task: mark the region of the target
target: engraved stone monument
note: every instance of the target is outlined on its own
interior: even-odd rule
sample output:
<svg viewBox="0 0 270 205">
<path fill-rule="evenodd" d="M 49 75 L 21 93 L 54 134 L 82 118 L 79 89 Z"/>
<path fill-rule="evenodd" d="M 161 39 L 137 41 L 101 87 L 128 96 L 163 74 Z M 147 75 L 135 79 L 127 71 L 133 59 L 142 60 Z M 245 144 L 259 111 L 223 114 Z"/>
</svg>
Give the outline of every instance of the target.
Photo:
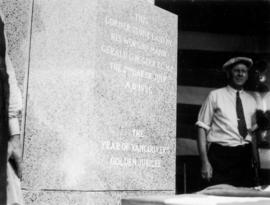
<svg viewBox="0 0 270 205">
<path fill-rule="evenodd" d="M 112 205 L 120 203 L 120 198 L 124 196 L 161 193 L 174 193 L 175 187 L 176 96 L 177 54 L 177 16 L 159 8 L 145 1 L 119 0 L 58 0 L 52 1 L 34 0 L 33 12 L 28 87 L 25 126 L 23 186 L 27 204 L 87 204 L 91 205 L 108 204 Z"/>
</svg>

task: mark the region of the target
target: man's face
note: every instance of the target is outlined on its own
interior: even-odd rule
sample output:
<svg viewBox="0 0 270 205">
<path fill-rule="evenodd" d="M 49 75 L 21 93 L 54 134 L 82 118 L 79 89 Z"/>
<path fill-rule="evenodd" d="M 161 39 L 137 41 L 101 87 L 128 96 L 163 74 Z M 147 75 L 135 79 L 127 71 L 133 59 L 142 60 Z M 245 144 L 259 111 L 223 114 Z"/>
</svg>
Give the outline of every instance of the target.
<svg viewBox="0 0 270 205">
<path fill-rule="evenodd" d="M 248 78 L 248 69 L 246 65 L 241 63 L 234 65 L 229 72 L 229 84 L 233 87 L 237 89 L 242 89 Z"/>
</svg>

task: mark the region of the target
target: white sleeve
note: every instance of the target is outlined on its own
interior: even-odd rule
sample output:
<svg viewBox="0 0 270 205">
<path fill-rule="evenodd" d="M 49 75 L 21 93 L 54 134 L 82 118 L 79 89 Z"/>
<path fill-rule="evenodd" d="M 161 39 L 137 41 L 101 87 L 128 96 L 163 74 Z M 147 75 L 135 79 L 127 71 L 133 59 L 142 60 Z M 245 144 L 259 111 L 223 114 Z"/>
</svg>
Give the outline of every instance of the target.
<svg viewBox="0 0 270 205">
<path fill-rule="evenodd" d="M 210 130 L 214 113 L 215 108 L 215 104 L 214 99 L 212 91 L 208 96 L 204 103 L 202 105 L 200 111 L 198 115 L 198 119 L 196 123 L 196 125 L 207 130 L 207 131 Z"/>
<path fill-rule="evenodd" d="M 9 76 L 9 81 L 8 79 L 9 85 L 9 91 L 10 89 L 9 96 L 9 108 L 8 112 L 9 118 L 9 125 L 10 133 L 11 135 L 20 134 L 20 130 L 18 118 L 21 112 L 22 108 L 22 98 L 20 90 L 17 84 L 17 79 L 16 81 L 15 73 L 13 67 L 9 58 L 9 56 L 7 56 L 6 59 L 6 64 L 7 72 Z"/>
<path fill-rule="evenodd" d="M 8 54 L 8 43 L 5 30 L 4 30 L 6 49 L 5 60 L 7 73 L 9 77 L 8 79 L 9 85 L 9 108 L 8 112 L 9 120 L 9 126 L 10 134 L 13 135 L 20 134 L 20 130 L 19 121 L 18 119 L 22 109 L 22 96 L 19 88 L 17 82 L 14 69 Z M 5 18 L 0 8 L 0 17 L 2 18 L 3 22 L 5 22 Z"/>
</svg>

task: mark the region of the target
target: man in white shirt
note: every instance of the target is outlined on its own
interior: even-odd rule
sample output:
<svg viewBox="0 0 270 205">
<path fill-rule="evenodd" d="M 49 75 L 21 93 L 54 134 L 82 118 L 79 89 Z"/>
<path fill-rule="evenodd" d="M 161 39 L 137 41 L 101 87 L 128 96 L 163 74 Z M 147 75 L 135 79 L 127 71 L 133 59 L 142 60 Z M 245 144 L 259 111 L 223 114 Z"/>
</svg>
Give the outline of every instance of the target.
<svg viewBox="0 0 270 205">
<path fill-rule="evenodd" d="M 228 82 L 228 86 L 214 90 L 211 92 L 202 106 L 196 124 L 198 127 L 198 146 L 202 164 L 201 173 L 203 178 L 209 181 L 211 185 L 218 184 L 231 184 L 229 185 L 248 187 L 253 186 L 252 156 L 251 137 L 251 132 L 255 125 L 255 114 L 257 105 L 255 99 L 249 94 L 242 89 L 248 78 L 248 71 L 253 64 L 252 59 L 244 57 L 237 57 L 229 60 L 223 65 L 223 69 L 226 71 Z"/>
</svg>

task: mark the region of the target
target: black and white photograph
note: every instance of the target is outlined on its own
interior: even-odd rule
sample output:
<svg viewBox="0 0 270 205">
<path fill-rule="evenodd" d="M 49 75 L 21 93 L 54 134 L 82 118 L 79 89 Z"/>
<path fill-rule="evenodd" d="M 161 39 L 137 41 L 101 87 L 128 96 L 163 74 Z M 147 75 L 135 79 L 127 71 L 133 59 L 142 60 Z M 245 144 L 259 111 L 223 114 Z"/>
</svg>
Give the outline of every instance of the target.
<svg viewBox="0 0 270 205">
<path fill-rule="evenodd" d="M 243 205 L 270 205 L 270 0 L 0 0 L 0 205 Z"/>
</svg>

